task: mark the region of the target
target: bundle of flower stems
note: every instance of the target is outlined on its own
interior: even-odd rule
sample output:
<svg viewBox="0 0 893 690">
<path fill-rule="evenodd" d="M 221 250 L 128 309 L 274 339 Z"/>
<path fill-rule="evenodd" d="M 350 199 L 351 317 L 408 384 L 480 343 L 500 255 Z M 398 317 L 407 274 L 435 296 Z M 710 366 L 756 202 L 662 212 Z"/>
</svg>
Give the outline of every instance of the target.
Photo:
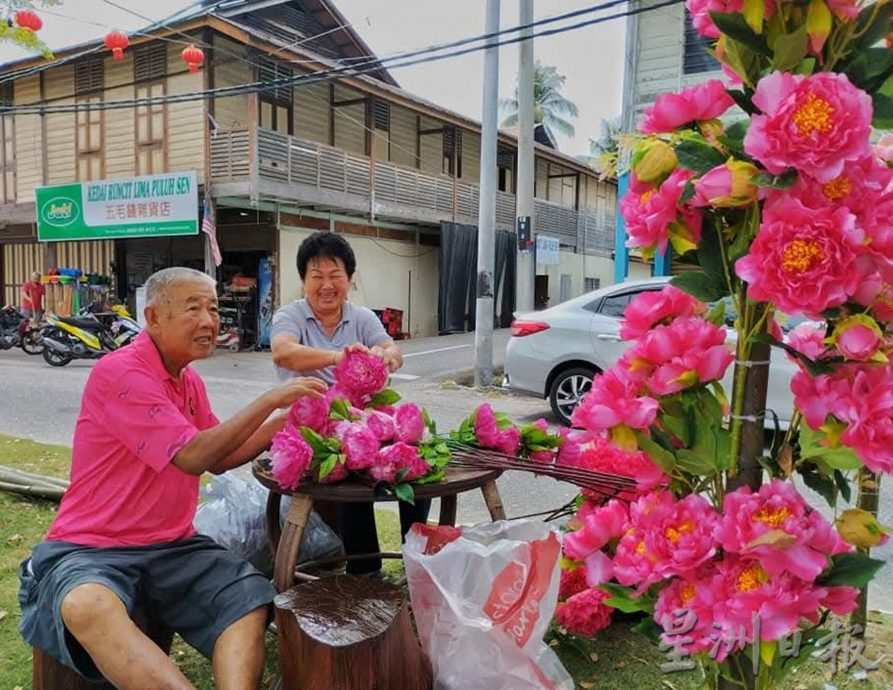
<svg viewBox="0 0 893 690">
<path fill-rule="evenodd" d="M 67 480 L 42 475 L 23 471 L 3 466 L 0 466 L 0 490 L 6 491 L 23 495 L 60 501 L 69 484 Z"/>
<path fill-rule="evenodd" d="M 518 470 L 551 477 L 557 480 L 570 483 L 607 498 L 615 497 L 619 498 L 635 495 L 636 481 L 628 477 L 555 463 L 547 463 L 521 459 L 515 456 L 466 444 L 450 439 L 445 441 L 451 452 L 450 466 L 499 470 Z"/>
</svg>

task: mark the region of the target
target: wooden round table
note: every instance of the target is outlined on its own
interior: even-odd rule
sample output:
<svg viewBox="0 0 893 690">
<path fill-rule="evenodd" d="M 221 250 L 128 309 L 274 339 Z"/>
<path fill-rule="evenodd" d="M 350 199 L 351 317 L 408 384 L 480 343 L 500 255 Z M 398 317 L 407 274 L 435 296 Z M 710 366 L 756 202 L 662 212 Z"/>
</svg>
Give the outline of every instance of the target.
<svg viewBox="0 0 893 690">
<path fill-rule="evenodd" d="M 375 492 L 374 486 L 357 480 L 348 480 L 332 484 L 302 483 L 293 491 L 282 489 L 271 474 L 267 456 L 255 460 L 252 466 L 253 474 L 262 485 L 269 489 L 266 511 L 266 527 L 271 546 L 275 554 L 274 584 L 281 593 L 295 584 L 294 576 L 302 536 L 315 500 L 336 503 L 367 503 L 399 500 L 393 495 L 384 495 Z M 506 516 L 495 482 L 502 472 L 498 470 L 480 470 L 453 468 L 447 467 L 445 481 L 413 486 L 416 499 L 441 498 L 439 525 L 455 525 L 458 494 L 480 488 L 492 520 L 503 520 Z M 292 495 L 292 502 L 284 524 L 280 529 L 279 517 L 282 495 Z"/>
</svg>

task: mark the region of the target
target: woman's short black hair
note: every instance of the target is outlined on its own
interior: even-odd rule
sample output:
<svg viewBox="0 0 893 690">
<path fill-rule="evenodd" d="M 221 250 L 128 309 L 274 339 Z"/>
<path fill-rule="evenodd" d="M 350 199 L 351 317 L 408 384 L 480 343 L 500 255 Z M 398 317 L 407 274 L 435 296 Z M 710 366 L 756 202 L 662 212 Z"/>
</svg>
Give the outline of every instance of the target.
<svg viewBox="0 0 893 690">
<path fill-rule="evenodd" d="M 297 255 L 297 267 L 301 281 L 305 279 L 308 263 L 313 259 L 339 259 L 343 262 L 348 278 L 352 278 L 356 268 L 356 258 L 350 245 L 344 237 L 338 234 L 326 231 L 318 231 L 306 238 L 300 245 Z"/>
</svg>

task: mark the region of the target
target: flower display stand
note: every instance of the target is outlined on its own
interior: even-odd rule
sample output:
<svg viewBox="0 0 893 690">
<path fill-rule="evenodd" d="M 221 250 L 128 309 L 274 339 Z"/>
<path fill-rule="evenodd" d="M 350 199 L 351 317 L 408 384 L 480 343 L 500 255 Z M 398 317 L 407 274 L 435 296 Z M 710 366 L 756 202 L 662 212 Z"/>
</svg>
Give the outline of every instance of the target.
<svg viewBox="0 0 893 690">
<path fill-rule="evenodd" d="M 277 595 L 274 603 L 280 650 L 282 690 L 430 690 L 432 682 L 431 668 L 423 654 L 411 624 L 407 599 L 402 589 L 394 585 L 367 578 L 344 575 L 320 579 L 299 585 Z"/>
</svg>

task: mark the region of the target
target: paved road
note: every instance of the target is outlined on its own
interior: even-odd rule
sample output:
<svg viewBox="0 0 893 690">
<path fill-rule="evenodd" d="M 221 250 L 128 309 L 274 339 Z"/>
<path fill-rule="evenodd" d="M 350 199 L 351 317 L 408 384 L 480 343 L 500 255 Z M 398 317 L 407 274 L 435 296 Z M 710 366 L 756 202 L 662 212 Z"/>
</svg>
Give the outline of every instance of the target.
<svg viewBox="0 0 893 690">
<path fill-rule="evenodd" d="M 465 387 L 442 383 L 444 379 L 464 379 L 473 367 L 473 333 L 401 342 L 406 363 L 392 383 L 404 398 L 425 406 L 443 431 L 456 427 L 484 399 L 517 421 L 524 422 L 549 415 L 547 402 L 539 399 L 513 396 L 496 391 L 484 394 Z M 70 445 L 84 384 L 93 362 L 74 362 L 63 368 L 51 368 L 39 357 L 29 357 L 20 351 L 0 351 L 0 433 L 56 444 Z M 274 384 L 269 353 L 224 353 L 195 364 L 205 380 L 214 410 L 222 418 L 226 418 Z M 509 473 L 498 481 L 509 517 L 514 517 L 554 509 L 571 499 L 575 493 L 569 485 L 521 473 Z M 872 587 L 871 607 L 893 612 L 893 568 L 886 566 Z M 488 517 L 480 495 L 464 494 L 459 501 L 459 521 L 466 523 L 480 522 Z M 494 364 L 500 366 L 509 332 L 501 330 L 494 335 Z M 889 489 L 882 497 L 881 522 L 893 525 L 893 498 Z M 874 552 L 875 557 L 889 559 L 893 552 L 893 543 Z M 813 496 L 812 505 L 825 505 L 822 499 Z"/>
</svg>

